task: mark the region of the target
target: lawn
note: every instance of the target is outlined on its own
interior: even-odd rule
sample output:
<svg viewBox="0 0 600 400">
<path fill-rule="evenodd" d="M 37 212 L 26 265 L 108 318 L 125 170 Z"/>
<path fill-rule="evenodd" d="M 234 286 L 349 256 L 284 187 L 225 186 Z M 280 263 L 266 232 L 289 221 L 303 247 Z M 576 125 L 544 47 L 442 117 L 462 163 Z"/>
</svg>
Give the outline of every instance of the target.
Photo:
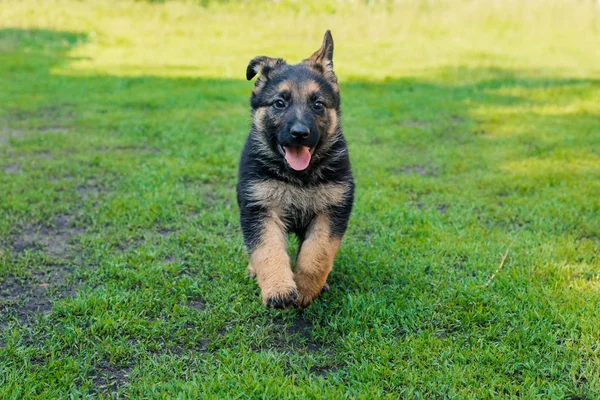
<svg viewBox="0 0 600 400">
<path fill-rule="evenodd" d="M 593 1 L 558 0 L 350 2 L 334 1 L 225 2 L 63 1 L 6 0 L 0 2 L 0 398 L 459 398 L 600 398 L 600 10 Z M 262 306 L 257 284 L 246 276 L 247 260 L 239 227 L 235 191 L 238 158 L 250 123 L 248 98 L 253 84 L 244 79 L 248 60 L 257 55 L 281 56 L 295 63 L 319 48 L 324 30 L 331 29 L 336 43 L 334 62 L 341 84 L 343 120 L 357 186 L 354 212 L 329 282 L 332 288 L 305 310 L 272 311 Z"/>
</svg>

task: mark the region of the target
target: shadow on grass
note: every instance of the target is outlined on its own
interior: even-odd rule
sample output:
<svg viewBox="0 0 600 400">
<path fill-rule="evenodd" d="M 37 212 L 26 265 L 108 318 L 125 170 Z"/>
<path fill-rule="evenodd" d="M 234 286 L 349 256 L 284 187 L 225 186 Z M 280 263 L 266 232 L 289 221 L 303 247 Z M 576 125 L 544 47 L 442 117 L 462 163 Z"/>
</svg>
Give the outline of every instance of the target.
<svg viewBox="0 0 600 400">
<path fill-rule="evenodd" d="M 105 272 L 81 273 L 93 300 L 103 304 L 96 290 L 123 291 L 129 303 L 100 331 L 111 339 L 136 334 L 136 340 L 161 347 L 167 337 L 187 343 L 180 325 L 201 319 L 200 335 L 214 336 L 226 346 L 236 334 L 246 335 L 247 348 L 297 352 L 299 348 L 326 349 L 333 360 L 309 368 L 327 375 L 327 365 L 344 365 L 344 355 L 336 354 L 335 345 L 356 330 L 376 330 L 387 340 L 429 330 L 437 338 L 485 329 L 491 322 L 508 323 L 520 305 L 493 302 L 491 295 L 505 296 L 524 282 L 507 282 L 492 295 L 477 288 L 495 270 L 497 254 L 518 236 L 520 243 L 513 247 L 515 269 L 528 279 L 555 279 L 550 275 L 539 278 L 526 267 L 558 261 L 579 263 L 578 276 L 589 276 L 599 244 L 598 203 L 589 201 L 599 197 L 598 116 L 583 105 L 575 110 L 569 107 L 600 88 L 600 80 L 535 77 L 535 71 L 461 68 L 433 71 L 431 80 L 408 78 L 381 82 L 353 81 L 342 83 L 345 134 L 349 139 L 358 188 L 356 209 L 346 243 L 332 276 L 332 291 L 305 312 L 272 320 L 260 307 L 242 307 L 234 317 L 223 311 L 233 299 L 240 304 L 259 303 L 254 283 L 243 280 L 245 258 L 237 225 L 234 191 L 237 161 L 248 127 L 249 82 L 219 79 L 58 75 L 50 72 L 58 66 L 68 70 L 69 52 L 86 38 L 82 34 L 39 30 L 0 29 L 0 174 L 5 174 L 0 184 L 1 241 L 0 276 L 11 277 L 31 268 L 30 255 L 13 248 L 25 226 L 41 228 L 59 214 L 92 233 L 62 257 L 79 267 L 112 264 Z M 549 293 L 534 288 L 534 296 L 550 298 L 530 307 L 560 325 L 558 314 L 567 307 L 551 301 L 572 281 L 557 279 L 557 290 Z M 256 340 L 255 324 L 266 334 L 270 325 L 284 338 L 272 346 Z M 170 311 L 196 295 L 206 306 L 202 311 Z M 469 312 L 474 302 L 491 309 L 480 321 L 472 321 Z M 123 322 L 145 324 L 146 319 L 157 324 L 145 332 L 127 331 Z M 80 315 L 88 301 L 79 297 L 81 305 L 61 306 L 63 315 Z M 52 259 L 49 249 L 38 243 L 30 249 Z M 302 346 L 287 346 L 289 336 L 297 336 Z M 159 295 L 138 294 L 147 285 Z M 372 312 L 376 325 L 358 316 Z M 152 269 L 162 260 L 169 258 L 168 267 Z M 332 312 L 342 323 L 328 325 Z M 128 315 L 144 315 L 140 322 Z M 563 324 L 565 331 L 577 321 Z M 66 318 L 64 324 L 79 324 Z M 384 307 L 373 311 L 373 303 Z M 439 312 L 441 302 L 448 310 Z M 148 268 L 138 272 L 137 264 Z"/>
</svg>

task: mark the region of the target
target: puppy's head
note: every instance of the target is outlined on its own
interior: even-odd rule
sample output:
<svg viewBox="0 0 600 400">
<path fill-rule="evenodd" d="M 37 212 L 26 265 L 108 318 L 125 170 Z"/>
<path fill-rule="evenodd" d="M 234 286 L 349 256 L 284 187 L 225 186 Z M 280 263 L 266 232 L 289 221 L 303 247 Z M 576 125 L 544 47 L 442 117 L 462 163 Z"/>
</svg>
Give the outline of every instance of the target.
<svg viewBox="0 0 600 400">
<path fill-rule="evenodd" d="M 314 155 L 326 148 L 328 141 L 332 140 L 337 128 L 339 117 L 339 89 L 336 76 L 333 71 L 333 40 L 330 31 L 326 31 L 321 48 L 310 57 L 296 65 L 288 65 L 284 60 L 262 56 L 254 58 L 248 65 L 246 76 L 248 80 L 259 74 L 252 93 L 251 100 L 254 127 L 261 141 L 272 154 L 281 158 L 292 171 L 303 171 L 308 169 L 314 159 Z"/>
</svg>

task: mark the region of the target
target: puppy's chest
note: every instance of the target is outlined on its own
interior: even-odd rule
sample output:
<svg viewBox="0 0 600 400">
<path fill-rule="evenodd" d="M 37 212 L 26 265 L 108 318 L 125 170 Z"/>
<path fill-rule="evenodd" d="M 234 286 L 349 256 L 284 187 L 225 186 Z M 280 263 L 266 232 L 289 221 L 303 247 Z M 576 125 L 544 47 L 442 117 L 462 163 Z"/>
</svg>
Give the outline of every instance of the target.
<svg viewBox="0 0 600 400">
<path fill-rule="evenodd" d="M 282 213 L 284 217 L 296 214 L 306 215 L 311 214 L 316 214 L 327 211 L 330 207 L 338 205 L 342 202 L 347 189 L 346 185 L 338 183 L 331 183 L 323 184 L 311 187 L 301 187 L 278 181 L 272 180 L 256 182 L 252 187 L 251 192 L 252 203 L 263 206 L 276 212 Z"/>
</svg>

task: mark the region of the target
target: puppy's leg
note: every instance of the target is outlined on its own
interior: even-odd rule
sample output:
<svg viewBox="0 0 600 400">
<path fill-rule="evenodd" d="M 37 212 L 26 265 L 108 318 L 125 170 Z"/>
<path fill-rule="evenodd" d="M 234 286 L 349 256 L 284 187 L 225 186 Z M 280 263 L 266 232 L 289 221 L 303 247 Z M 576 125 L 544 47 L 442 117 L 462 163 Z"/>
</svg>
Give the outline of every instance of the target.
<svg viewBox="0 0 600 400">
<path fill-rule="evenodd" d="M 294 277 L 298 290 L 298 297 L 296 302 L 299 306 L 306 307 L 317 297 L 325 286 L 327 277 L 331 271 L 333 266 L 333 262 L 340 245 L 341 238 L 330 235 L 331 233 L 328 215 L 319 215 L 313 221 L 306 234 L 306 238 L 302 245 L 298 255 L 296 269 Z"/>
<path fill-rule="evenodd" d="M 252 279 L 256 278 L 256 273 L 252 265 L 251 266 L 250 262 L 247 268 L 247 271 L 248 277 Z"/>
<path fill-rule="evenodd" d="M 286 248 L 287 242 L 285 229 L 283 223 L 274 212 L 263 219 L 263 225 L 261 234 L 257 244 L 250 255 L 250 260 L 249 271 L 253 271 L 256 275 L 257 280 L 262 292 L 263 303 L 268 307 L 273 308 L 285 308 L 294 304 L 297 297 L 297 290 L 290 264 L 290 260 Z"/>
</svg>

